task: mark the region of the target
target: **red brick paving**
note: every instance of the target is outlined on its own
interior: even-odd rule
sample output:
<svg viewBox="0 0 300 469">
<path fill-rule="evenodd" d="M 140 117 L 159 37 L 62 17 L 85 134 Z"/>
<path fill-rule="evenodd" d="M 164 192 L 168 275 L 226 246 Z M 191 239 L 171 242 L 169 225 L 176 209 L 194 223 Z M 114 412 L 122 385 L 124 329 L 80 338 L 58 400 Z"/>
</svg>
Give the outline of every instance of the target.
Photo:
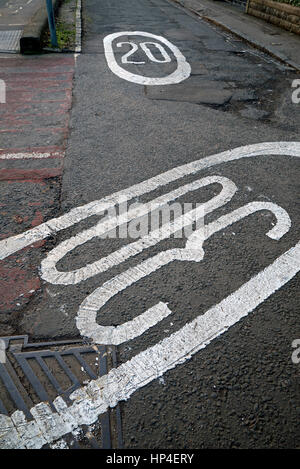
<svg viewBox="0 0 300 469">
<path fill-rule="evenodd" d="M 22 180 L 33 181 L 37 180 L 53 178 L 61 176 L 62 172 L 62 168 L 46 168 L 44 169 L 29 170 L 25 169 L 8 169 L 0 170 L 0 180 Z"/>
<path fill-rule="evenodd" d="M 0 79 L 5 80 L 7 89 L 6 104 L 0 104 L 0 239 L 24 231 L 32 226 L 37 226 L 49 217 L 50 213 L 59 208 L 60 179 L 62 174 L 64 153 L 68 134 L 69 117 L 72 101 L 72 84 L 75 64 L 73 55 L 54 55 L 25 57 L 17 56 L 0 59 Z M 27 305 L 30 299 L 41 286 L 38 273 L 37 255 L 24 252 L 0 262 L 0 313 L 18 312 Z M 37 160 L 29 159 L 4 159 L 5 154 L 34 153 L 49 153 L 49 157 Z M 36 251 L 41 248 L 40 243 L 36 243 Z M 2 324 L 0 315 L 0 334 Z"/>
<path fill-rule="evenodd" d="M 44 55 L 46 56 L 1 58 L 0 71 L 0 78 L 6 82 L 6 104 L 0 104 L 0 149 L 17 148 L 21 150 L 33 146 L 45 147 L 56 146 L 64 149 L 67 136 L 69 117 L 69 111 L 71 107 L 72 93 L 72 82 L 74 70 L 74 55 Z"/>
</svg>

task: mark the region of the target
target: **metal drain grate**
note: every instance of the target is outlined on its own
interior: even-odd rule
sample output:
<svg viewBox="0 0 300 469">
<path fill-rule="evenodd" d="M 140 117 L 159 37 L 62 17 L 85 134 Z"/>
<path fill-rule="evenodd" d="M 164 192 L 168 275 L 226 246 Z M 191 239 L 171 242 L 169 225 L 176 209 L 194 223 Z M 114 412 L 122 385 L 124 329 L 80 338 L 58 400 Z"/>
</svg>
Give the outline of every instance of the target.
<svg viewBox="0 0 300 469">
<path fill-rule="evenodd" d="M 23 411 L 28 419 L 32 418 L 30 408 L 38 402 L 48 402 L 54 411 L 53 400 L 60 395 L 68 405 L 71 402 L 69 398 L 70 394 L 88 381 L 107 374 L 108 368 L 116 366 L 116 358 L 114 349 L 103 346 L 89 344 L 80 340 L 36 343 L 28 343 L 28 336 L 0 337 L 0 342 L 5 344 L 5 360 L 0 361 L 0 414 L 11 415 L 16 409 Z M 87 448 L 109 449 L 122 447 L 120 411 L 118 407 L 101 415 L 96 423 L 90 427 L 82 426 L 77 434 L 69 434 L 52 447 Z"/>
<path fill-rule="evenodd" d="M 22 33 L 22 30 L 9 30 L 5 31 L 0 31 L 0 52 L 19 52 L 20 48 L 19 44 Z"/>
</svg>

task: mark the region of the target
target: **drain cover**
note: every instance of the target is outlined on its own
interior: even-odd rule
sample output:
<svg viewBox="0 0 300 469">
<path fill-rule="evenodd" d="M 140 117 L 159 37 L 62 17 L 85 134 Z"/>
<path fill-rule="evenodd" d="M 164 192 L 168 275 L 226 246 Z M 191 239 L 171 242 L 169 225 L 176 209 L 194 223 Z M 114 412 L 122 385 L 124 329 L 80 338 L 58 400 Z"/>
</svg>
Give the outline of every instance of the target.
<svg viewBox="0 0 300 469">
<path fill-rule="evenodd" d="M 0 414 L 10 415 L 16 410 L 22 410 L 28 419 L 33 419 L 30 411 L 31 407 L 40 402 L 48 402 L 54 411 L 53 401 L 57 396 L 61 396 L 67 404 L 71 403 L 69 397 L 72 392 L 88 382 L 106 374 L 109 368 L 116 366 L 116 357 L 114 348 L 90 344 L 80 340 L 53 342 L 28 343 L 28 335 L 22 336 L 0 337 L 0 343 L 4 344 L 5 355 L 0 362 Z M 82 426 L 74 433 L 67 435 L 62 439 L 49 446 L 55 448 L 88 448 L 109 449 L 122 447 L 120 411 L 119 406 L 101 415 L 96 423 L 91 426 Z"/>
<path fill-rule="evenodd" d="M 22 30 L 9 30 L 5 31 L 0 31 L 0 52 L 19 52 L 20 48 L 19 43 L 22 33 Z"/>
</svg>

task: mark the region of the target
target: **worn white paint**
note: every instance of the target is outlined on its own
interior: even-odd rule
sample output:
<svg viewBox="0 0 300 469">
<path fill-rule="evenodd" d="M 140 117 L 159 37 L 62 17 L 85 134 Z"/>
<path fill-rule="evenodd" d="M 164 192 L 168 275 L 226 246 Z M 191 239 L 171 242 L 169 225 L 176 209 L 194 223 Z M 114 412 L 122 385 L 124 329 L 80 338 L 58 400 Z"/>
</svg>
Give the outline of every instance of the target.
<svg viewBox="0 0 300 469">
<path fill-rule="evenodd" d="M 18 411 L 10 417 L 0 415 L 0 448 L 39 448 L 47 442 L 51 443 L 83 424 L 91 424 L 109 407 L 113 407 L 121 400 L 126 400 L 137 390 L 189 358 L 252 311 L 297 274 L 300 269 L 300 241 L 262 271 L 226 298 L 203 314 L 202 310 L 197 318 L 157 344 L 140 353 L 127 362 L 112 370 L 106 375 L 77 390 L 72 396 L 73 404 L 68 407 L 61 397 L 55 400 L 56 413 L 52 412 L 46 403 L 37 404 L 32 410 L 33 420 L 29 423 L 22 412 Z M 50 221 L 25 233 L 0 242 L 1 259 L 45 237 L 52 232 L 58 232 L 77 223 L 93 214 L 101 212 L 122 198 L 128 200 L 188 175 L 209 167 L 243 158 L 272 155 L 300 156 L 300 142 L 282 142 L 252 145 L 208 157 L 172 170 L 111 196 L 76 209 L 61 217 Z M 252 202 L 210 223 L 205 230 L 205 240 L 214 233 L 259 210 L 272 210 L 278 222 L 267 234 L 271 239 L 280 239 L 289 229 L 290 221 L 286 212 L 275 204 L 262 202 Z M 170 250 L 160 254 L 166 257 L 159 259 L 165 264 L 174 259 L 200 261 L 203 257 L 203 233 L 196 233 L 191 234 L 184 249 Z M 141 317 L 135 319 L 135 327 L 131 328 L 123 324 L 118 332 L 112 331 L 107 334 L 107 340 L 120 340 L 125 331 L 129 334 L 127 340 L 142 332 Z M 166 304 L 160 303 L 148 311 L 154 324 L 171 313 Z M 161 266 L 157 255 L 139 266 L 142 271 L 146 266 L 146 274 Z M 126 272 L 122 274 L 123 287 L 132 284 L 132 277 L 126 277 Z M 102 286 L 93 293 L 97 303 Z M 112 296 L 120 290 L 120 285 L 108 293 Z M 104 300 L 102 295 L 96 307 Z M 113 218 L 110 225 L 119 221 Z M 137 268 L 134 272 L 136 280 L 138 272 Z M 229 181 L 224 178 L 224 187 Z M 86 298 L 87 305 L 92 298 Z M 100 335 L 105 333 L 102 328 Z"/>
<path fill-rule="evenodd" d="M 299 104 L 300 102 L 300 79 L 294 79 L 292 83 L 292 88 L 296 88 L 292 93 L 292 102 L 295 104 Z"/>
<path fill-rule="evenodd" d="M 0 241 L 0 260 L 4 259 L 9 256 L 20 250 L 74 225 L 85 219 L 93 215 L 101 214 L 112 207 L 117 203 L 121 203 L 150 192 L 160 187 L 164 186 L 185 176 L 195 174 L 207 168 L 228 162 L 235 161 L 245 158 L 274 156 L 295 157 L 300 157 L 300 142 L 267 142 L 257 144 L 249 145 L 209 156 L 175 168 L 130 187 L 103 198 L 73 209 L 69 212 L 57 218 L 55 218 L 25 232 Z M 112 222 L 107 224 L 105 229 L 110 231 L 115 225 L 117 220 L 113 219 Z"/>
<path fill-rule="evenodd" d="M 6 102 L 6 84 L 4 80 L 0 79 L 0 104 L 5 104 Z"/>
<path fill-rule="evenodd" d="M 11 418 L 0 416 L 0 447 L 5 448 L 38 448 L 47 442 L 53 442 L 80 425 L 93 423 L 107 408 L 115 406 L 119 400 L 128 399 L 133 392 L 150 382 L 178 364 L 182 363 L 254 309 L 295 275 L 300 269 L 300 242 L 295 247 L 283 254 L 272 264 L 218 304 L 170 336 L 119 367 L 110 371 L 108 375 L 93 381 L 73 394 L 74 403 L 68 408 L 60 397 L 55 402 L 58 413 L 53 413 L 47 404 L 41 403 L 32 409 L 34 420 L 28 423 L 21 411 L 17 411 Z M 253 202 L 209 224 L 206 228 L 205 239 L 221 229 L 258 210 L 271 210 L 277 218 L 277 223 L 267 234 L 270 238 L 279 239 L 290 228 L 290 221 L 286 212 L 275 204 L 267 203 Z M 172 170 L 159 177 L 147 181 L 143 187 L 145 193 L 151 191 L 153 186 L 158 186 L 176 179 L 213 165 L 225 162 L 219 159 L 220 155 L 214 155 L 201 161 L 203 166 L 196 169 L 201 160 L 192 165 L 181 167 L 179 172 Z M 275 144 L 275 148 L 268 143 L 264 149 L 256 147 L 253 152 L 246 153 L 241 150 L 240 157 L 236 151 L 220 154 L 226 157 L 225 161 L 264 154 L 280 154 L 300 156 L 300 144 Z M 160 254 L 166 256 L 163 262 L 176 258 L 200 261 L 204 253 L 202 248 L 203 234 L 194 233 L 187 242 L 185 249 L 168 251 Z M 56 220 L 54 225 L 49 224 L 33 234 L 34 237 L 41 236 L 54 226 L 58 231 L 85 218 L 78 209 Z M 148 311 L 149 315 L 156 313 L 151 317 L 154 323 L 171 313 L 166 304 L 160 303 Z M 155 265 L 160 267 L 158 256 L 147 260 L 150 271 Z M 141 190 L 141 185 L 137 185 L 125 195 L 128 199 Z M 13 243 L 8 244 L 9 252 L 18 246 L 18 237 L 14 237 Z M 108 333 L 109 341 L 114 335 L 120 338 L 123 332 L 119 329 L 120 333 Z M 125 285 L 132 280 L 124 275 Z M 88 204 L 90 211 L 95 210 L 95 205 Z M 27 234 L 27 244 L 30 237 L 31 230 Z M 139 323 L 136 329 L 141 332 Z M 112 198 L 109 203 L 114 203 Z"/>
<path fill-rule="evenodd" d="M 179 49 L 164 37 L 141 31 L 124 31 L 122 32 L 114 33 L 109 35 L 104 38 L 104 50 L 107 63 L 112 72 L 124 79 L 142 85 L 166 85 L 179 83 L 188 78 L 191 72 L 191 67 Z M 118 38 L 126 36 L 124 37 L 137 36 L 141 36 L 155 40 L 155 44 L 158 41 L 166 46 L 173 54 L 177 62 L 177 67 L 175 71 L 167 76 L 163 77 L 147 77 L 129 72 L 120 66 L 117 62 L 113 48 L 113 41 Z M 126 55 L 125 63 L 131 63 L 127 61 L 128 57 L 134 53 L 137 47 L 135 44 L 136 47 Z M 153 54 L 144 46 L 144 50 L 149 58 L 149 51 L 153 58 L 154 58 Z M 153 60 L 150 55 L 150 60 L 157 62 L 160 60 Z M 139 64 L 141 62 L 130 62 Z"/>
<path fill-rule="evenodd" d="M 150 61 L 157 63 L 167 63 L 171 62 L 171 58 L 165 49 L 162 45 L 156 42 L 144 42 L 140 44 L 141 49 L 145 52 Z M 154 56 L 148 46 L 150 45 L 155 46 L 159 51 L 164 59 L 159 59 Z"/>
<path fill-rule="evenodd" d="M 56 151 L 58 152 L 27 152 L 7 153 L 0 153 L 0 159 L 7 160 L 12 160 L 17 159 L 15 160 L 24 159 L 44 159 L 52 157 L 53 158 L 58 157 L 62 157 L 63 155 L 61 151 L 60 152 Z"/>
<path fill-rule="evenodd" d="M 157 63 L 167 63 L 171 62 L 171 58 L 165 49 L 161 44 L 154 42 L 145 42 L 140 44 L 140 46 L 150 61 Z M 138 51 L 138 45 L 133 42 L 121 42 L 116 44 L 117 47 L 120 48 L 124 45 L 131 45 L 131 50 L 124 55 L 121 60 L 123 64 L 145 64 L 145 61 L 140 61 L 128 60 L 134 53 Z M 160 52 L 163 58 L 164 59 L 158 59 L 153 55 L 151 50 L 149 49 L 148 45 L 155 46 Z"/>
<path fill-rule="evenodd" d="M 121 60 L 123 64 L 145 64 L 145 62 L 143 61 L 138 61 L 128 60 L 130 56 L 132 56 L 137 50 L 138 52 L 138 45 L 133 42 L 121 42 L 116 45 L 119 49 L 120 48 L 124 45 L 129 45 L 133 48 L 130 51 L 123 55 L 122 59 Z"/>
<path fill-rule="evenodd" d="M 148 348 L 117 368 L 111 370 L 107 375 L 92 381 L 87 385 L 74 392 L 71 396 L 73 403 L 69 408 L 60 396 L 54 402 L 57 410 L 55 414 L 46 403 L 36 404 L 31 411 L 34 418 L 30 423 L 19 410 L 10 417 L 0 415 L 0 448 L 41 448 L 46 442 L 51 443 L 83 424 L 87 425 L 91 424 L 110 407 L 114 407 L 119 401 L 128 399 L 134 392 L 178 365 L 182 364 L 247 315 L 296 275 L 300 269 L 300 242 L 295 246 L 284 253 L 269 266 L 246 283 L 241 287 L 218 304 L 199 316 L 179 330 L 152 347 Z"/>
<path fill-rule="evenodd" d="M 101 326 L 96 321 L 98 311 L 113 297 L 125 289 L 175 260 L 200 262 L 204 257 L 203 242 L 216 232 L 258 211 L 269 210 L 276 216 L 277 223 L 267 234 L 270 238 L 279 240 L 289 230 L 291 223 L 288 214 L 276 204 L 261 202 L 252 202 L 222 217 L 205 227 L 204 231 L 192 233 L 184 249 L 171 249 L 160 253 L 131 268 L 108 281 L 89 295 L 82 303 L 77 314 L 76 324 L 82 336 L 90 337 L 95 343 L 119 345 L 142 334 L 148 329 L 159 322 L 166 316 L 160 313 L 162 306 L 157 304 L 158 309 L 152 308 L 124 324 L 116 326 Z M 175 229 L 179 219 L 172 224 Z M 169 227 L 165 227 L 166 232 Z M 263 284 L 260 289 L 263 290 Z"/>
<path fill-rule="evenodd" d="M 209 176 L 185 185 L 136 208 L 129 211 L 125 214 L 112 218 L 108 221 L 101 221 L 95 226 L 87 230 L 82 231 L 75 236 L 66 240 L 50 251 L 45 259 L 41 262 L 41 275 L 44 280 L 54 284 L 65 284 L 63 285 L 75 284 L 106 271 L 110 268 L 123 262 L 129 258 L 134 256 L 156 244 L 162 240 L 168 238 L 174 233 L 183 227 L 191 225 L 197 219 L 223 205 L 230 201 L 237 189 L 234 183 L 226 178 L 218 176 Z M 170 224 L 152 232 L 148 236 L 144 237 L 133 243 L 126 245 L 117 251 L 93 263 L 70 272 L 61 272 L 57 270 L 56 265 L 62 258 L 79 246 L 89 241 L 95 237 L 101 236 L 118 226 L 131 220 L 141 217 L 162 207 L 189 192 L 196 190 L 214 183 L 216 183 L 222 186 L 222 192 L 204 204 L 198 205 L 197 209 L 190 212 L 178 218 L 174 224 Z"/>
<path fill-rule="evenodd" d="M 76 11 L 75 15 L 76 19 L 76 28 L 75 47 L 75 53 L 77 54 L 81 52 L 82 46 L 81 44 L 82 40 L 82 22 L 81 18 L 82 4 L 81 0 L 77 0 L 76 7 Z"/>
</svg>

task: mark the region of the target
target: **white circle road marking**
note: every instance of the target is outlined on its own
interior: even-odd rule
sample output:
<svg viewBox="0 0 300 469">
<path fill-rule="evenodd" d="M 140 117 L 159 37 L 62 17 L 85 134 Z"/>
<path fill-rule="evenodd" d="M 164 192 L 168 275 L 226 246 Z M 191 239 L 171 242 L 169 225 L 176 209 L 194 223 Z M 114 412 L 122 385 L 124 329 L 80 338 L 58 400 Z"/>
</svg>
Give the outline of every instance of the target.
<svg viewBox="0 0 300 469">
<path fill-rule="evenodd" d="M 176 46 L 166 39 L 164 37 L 141 31 L 124 31 L 122 32 L 114 33 L 107 36 L 103 39 L 105 56 L 110 70 L 119 77 L 132 82 L 143 85 L 167 85 L 180 83 L 189 77 L 191 72 L 191 67 L 184 56 Z M 150 38 L 159 41 L 169 48 L 173 53 L 177 61 L 177 67 L 175 71 L 166 77 L 146 77 L 128 72 L 117 63 L 113 49 L 113 40 L 123 36 L 140 36 Z M 126 63 L 131 63 L 127 61 L 128 57 L 134 53 L 137 49 L 137 45 L 133 43 L 130 44 L 134 44 L 134 48 L 123 57 Z M 152 53 L 144 46 L 143 49 L 151 60 Z M 133 63 L 140 64 L 137 62 L 131 62 Z M 164 55 L 164 56 L 166 60 L 166 55 Z"/>
</svg>

